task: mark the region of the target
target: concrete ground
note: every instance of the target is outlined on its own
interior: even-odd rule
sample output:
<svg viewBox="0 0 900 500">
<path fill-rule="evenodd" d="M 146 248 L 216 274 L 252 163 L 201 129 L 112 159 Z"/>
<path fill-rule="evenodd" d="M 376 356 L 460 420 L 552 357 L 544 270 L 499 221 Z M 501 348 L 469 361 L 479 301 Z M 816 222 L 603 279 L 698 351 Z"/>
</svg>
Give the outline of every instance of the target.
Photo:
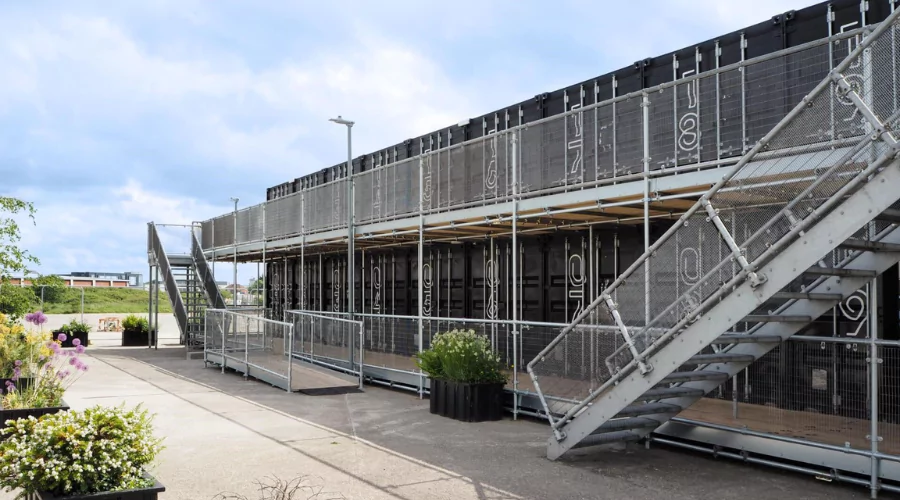
<svg viewBox="0 0 900 500">
<path fill-rule="evenodd" d="M 313 396 L 294 394 L 214 368 L 204 368 L 202 361 L 186 361 L 182 348 L 120 348 L 98 336 L 98 344 L 89 351 L 92 369 L 68 391 L 66 399 L 74 409 L 97 404 L 142 403 L 157 415 L 156 425 L 167 446 L 154 473 L 168 488 L 162 499 L 209 500 L 222 491 L 238 492 L 256 500 L 254 481 L 273 474 L 285 480 L 308 474 L 324 494 L 314 498 L 383 499 L 660 499 L 669 500 L 711 498 L 744 500 L 748 498 L 839 499 L 869 498 L 864 488 L 824 483 L 813 478 L 660 447 L 629 447 L 619 451 L 606 451 L 560 462 L 549 462 L 544 456 L 544 444 L 550 433 L 545 423 L 531 420 L 465 423 L 430 415 L 427 402 L 410 393 L 367 385 L 364 393 Z"/>
</svg>

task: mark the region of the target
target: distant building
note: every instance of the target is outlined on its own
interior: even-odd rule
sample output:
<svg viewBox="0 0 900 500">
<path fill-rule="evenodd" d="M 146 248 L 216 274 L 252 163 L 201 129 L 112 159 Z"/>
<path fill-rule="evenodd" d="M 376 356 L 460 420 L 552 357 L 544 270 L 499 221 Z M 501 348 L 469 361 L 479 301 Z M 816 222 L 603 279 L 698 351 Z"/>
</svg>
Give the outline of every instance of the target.
<svg viewBox="0 0 900 500">
<path fill-rule="evenodd" d="M 130 287 L 143 287 L 143 277 L 141 273 L 125 272 L 91 272 L 79 271 L 70 273 L 66 276 L 74 278 L 88 278 L 104 280 L 122 281 L 126 281 Z"/>
<path fill-rule="evenodd" d="M 130 282 L 126 280 L 106 278 L 80 277 L 65 275 L 57 275 L 64 281 L 66 286 L 90 288 L 93 287 L 102 287 L 127 288 L 131 286 Z M 11 277 L 8 282 L 14 286 L 32 286 L 32 278 L 24 277 Z"/>
</svg>

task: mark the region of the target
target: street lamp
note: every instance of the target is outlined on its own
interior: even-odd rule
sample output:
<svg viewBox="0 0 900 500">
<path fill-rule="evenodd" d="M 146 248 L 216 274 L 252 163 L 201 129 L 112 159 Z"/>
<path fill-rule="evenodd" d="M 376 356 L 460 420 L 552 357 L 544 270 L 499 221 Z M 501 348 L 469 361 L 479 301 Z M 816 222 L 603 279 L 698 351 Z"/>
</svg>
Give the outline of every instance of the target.
<svg viewBox="0 0 900 500">
<path fill-rule="evenodd" d="M 237 209 L 239 198 L 235 197 L 231 197 L 230 200 L 234 203 L 233 222 L 233 245 L 234 249 L 233 252 L 233 306 L 237 307 Z"/>
<path fill-rule="evenodd" d="M 347 278 L 348 282 L 348 309 L 349 317 L 352 321 L 354 315 L 355 299 L 355 261 L 354 257 L 355 253 L 354 242 L 354 207 L 353 192 L 352 169 L 352 127 L 355 122 L 344 119 L 340 116 L 328 120 L 347 127 L 347 176 L 348 220 L 348 274 Z"/>
</svg>

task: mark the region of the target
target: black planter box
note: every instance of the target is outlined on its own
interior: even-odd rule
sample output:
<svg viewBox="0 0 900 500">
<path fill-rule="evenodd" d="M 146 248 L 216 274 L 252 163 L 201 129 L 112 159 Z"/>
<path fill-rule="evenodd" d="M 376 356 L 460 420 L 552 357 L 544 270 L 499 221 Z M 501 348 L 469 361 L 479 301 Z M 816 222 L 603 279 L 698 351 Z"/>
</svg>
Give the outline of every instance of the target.
<svg viewBox="0 0 900 500">
<path fill-rule="evenodd" d="M 66 333 L 66 340 L 61 342 L 61 347 L 66 348 L 70 348 L 75 347 L 72 342 L 74 338 L 79 338 L 81 345 L 87 347 L 88 345 L 88 332 L 79 332 L 77 333 Z M 52 337 L 54 341 L 58 340 L 59 335 L 65 332 L 52 332 Z"/>
<path fill-rule="evenodd" d="M 32 378 L 21 378 L 17 381 L 10 379 L 4 378 L 0 378 L 0 395 L 4 395 L 8 393 L 6 385 L 7 381 L 12 381 L 15 385 L 17 390 L 20 391 L 31 386 Z"/>
<path fill-rule="evenodd" d="M 430 413 L 468 422 L 494 421 L 502 419 L 502 405 L 503 383 L 476 384 L 472 383 L 462 383 L 431 379 L 430 400 Z"/>
<path fill-rule="evenodd" d="M 14 420 L 24 418 L 31 416 L 38 418 L 42 416 L 69 410 L 70 408 L 63 400 L 61 406 L 57 407 L 38 408 L 4 409 L 2 406 L 2 402 L 0 402 L 0 428 L 4 428 L 8 425 L 5 423 L 9 420 Z M 6 439 L 5 435 L 0 437 L 0 439 Z"/>
<path fill-rule="evenodd" d="M 80 495 L 57 496 L 51 493 L 45 492 L 39 492 L 29 495 L 28 500 L 157 500 L 159 493 L 165 492 L 165 487 L 157 480 L 151 476 L 145 474 L 145 477 L 154 481 L 154 486 L 141 489 L 117 491 L 115 492 L 104 492 Z"/>
<path fill-rule="evenodd" d="M 150 343 L 155 343 L 155 332 L 149 332 L 129 330 L 124 330 L 122 334 L 122 346 L 124 347 L 147 346 L 152 344 Z"/>
</svg>

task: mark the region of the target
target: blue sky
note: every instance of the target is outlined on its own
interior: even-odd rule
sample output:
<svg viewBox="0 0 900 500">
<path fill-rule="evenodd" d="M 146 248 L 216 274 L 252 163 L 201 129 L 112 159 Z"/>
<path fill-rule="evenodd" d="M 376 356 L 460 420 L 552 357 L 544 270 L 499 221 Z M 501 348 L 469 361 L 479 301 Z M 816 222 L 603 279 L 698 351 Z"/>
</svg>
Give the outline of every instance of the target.
<svg viewBox="0 0 900 500">
<path fill-rule="evenodd" d="M 78 270 L 146 272 L 146 222 L 189 223 L 231 211 L 229 197 L 238 196 L 242 207 L 263 201 L 267 187 L 337 163 L 345 157 L 345 131 L 326 120 L 337 113 L 354 120 L 354 154 L 364 153 L 629 64 L 634 61 L 696 43 L 814 2 L 790 0 L 660 0 L 640 2 L 642 12 L 626 12 L 629 3 L 593 0 L 461 0 L 438 4 L 409 0 L 256 1 L 218 0 L 92 1 L 36 1 L 0 3 L 0 192 L 36 203 L 38 224 L 25 226 L 23 244 L 41 259 L 40 273 L 61 273 Z M 186 249 L 187 235 L 170 231 L 165 240 L 172 252 Z M 240 270 L 243 283 L 257 273 L 255 266 Z"/>
</svg>

